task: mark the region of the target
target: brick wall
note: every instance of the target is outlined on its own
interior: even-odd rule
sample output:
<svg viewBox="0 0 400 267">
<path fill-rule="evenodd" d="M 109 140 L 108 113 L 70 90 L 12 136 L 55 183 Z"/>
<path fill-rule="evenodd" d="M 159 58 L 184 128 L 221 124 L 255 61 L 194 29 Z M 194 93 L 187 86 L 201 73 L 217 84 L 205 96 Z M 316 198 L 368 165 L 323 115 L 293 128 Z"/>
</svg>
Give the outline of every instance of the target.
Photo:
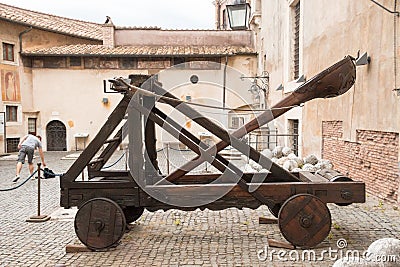
<svg viewBox="0 0 400 267">
<path fill-rule="evenodd" d="M 103 44 L 104 46 L 112 48 L 115 47 L 115 38 L 114 33 L 115 29 L 113 24 L 111 23 L 107 24 L 104 24 L 102 28 L 103 34 Z"/>
<path fill-rule="evenodd" d="M 398 201 L 399 187 L 400 180 L 399 175 L 398 157 L 399 147 L 399 133 L 365 130 L 356 130 L 356 142 L 345 141 L 341 139 L 343 132 L 343 125 L 342 121 L 322 121 L 322 157 L 332 161 L 335 169 L 350 176 L 353 180 L 364 181 L 366 185 L 367 192 L 384 199 L 391 201 Z"/>
</svg>

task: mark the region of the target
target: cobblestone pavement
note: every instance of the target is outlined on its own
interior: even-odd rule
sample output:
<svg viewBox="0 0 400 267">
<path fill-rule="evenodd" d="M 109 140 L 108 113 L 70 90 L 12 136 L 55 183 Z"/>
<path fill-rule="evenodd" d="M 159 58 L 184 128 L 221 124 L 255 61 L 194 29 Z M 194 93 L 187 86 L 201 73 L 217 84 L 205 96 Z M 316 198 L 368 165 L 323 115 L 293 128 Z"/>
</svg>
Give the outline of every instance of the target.
<svg viewBox="0 0 400 267">
<path fill-rule="evenodd" d="M 124 235 L 119 246 L 103 252 L 64 253 L 66 245 L 80 242 L 75 237 L 71 210 L 59 210 L 59 179 L 52 179 L 42 180 L 42 214 L 52 215 L 52 220 L 42 223 L 29 223 L 24 220 L 37 213 L 37 180 L 31 180 L 16 190 L 0 192 L 0 209 L 2 215 L 0 219 L 0 266 L 55 266 L 56 264 L 68 266 L 290 266 L 331 266 L 334 262 L 326 253 L 323 260 L 309 260 L 301 261 L 302 250 L 291 251 L 285 250 L 284 258 L 289 260 L 289 253 L 294 259 L 297 252 L 301 260 L 285 262 L 278 259 L 277 249 L 266 252 L 267 238 L 283 240 L 277 225 L 259 225 L 258 220 L 259 216 L 272 217 L 265 205 L 256 210 L 246 209 L 240 210 L 233 208 L 220 211 L 198 210 L 191 212 L 176 210 L 147 212 L 132 226 L 132 230 Z M 344 207 L 329 205 L 332 215 L 332 230 L 328 238 L 315 249 L 317 259 L 323 250 L 333 249 L 339 252 L 331 254 L 332 258 L 339 258 L 349 250 L 357 250 L 361 253 L 374 241 L 380 238 L 389 237 L 400 238 L 399 212 L 393 204 L 382 202 L 369 195 L 365 204 L 355 204 Z M 4 157 L 0 158 L 0 189 L 16 186 L 11 181 L 14 175 L 15 163 L 11 156 L 11 161 Z M 60 152 L 45 152 L 47 164 L 56 173 L 64 173 L 74 161 L 60 159 L 70 153 Z M 347 248 L 338 249 L 337 241 L 344 238 L 347 242 Z M 28 171 L 25 165 L 21 177 L 27 177 Z M 123 159 L 114 168 L 124 168 Z M 115 155 L 111 162 L 120 156 Z M 260 261 L 258 254 L 262 256 Z M 263 257 L 267 258 L 264 262 Z"/>
</svg>

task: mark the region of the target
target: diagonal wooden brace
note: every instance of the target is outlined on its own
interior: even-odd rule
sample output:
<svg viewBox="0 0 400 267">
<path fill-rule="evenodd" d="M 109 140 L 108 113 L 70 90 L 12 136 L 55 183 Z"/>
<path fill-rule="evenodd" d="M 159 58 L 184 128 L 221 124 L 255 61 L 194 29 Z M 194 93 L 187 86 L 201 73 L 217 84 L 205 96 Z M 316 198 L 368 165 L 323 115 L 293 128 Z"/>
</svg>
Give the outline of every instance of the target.
<svg viewBox="0 0 400 267">
<path fill-rule="evenodd" d="M 236 180 L 238 185 L 244 190 L 252 195 L 256 199 L 261 203 L 272 207 L 276 204 L 272 200 L 259 193 L 260 192 L 250 190 L 249 186 L 243 178 L 243 172 L 235 166 L 228 162 L 229 166 L 225 166 L 215 158 L 224 158 L 219 155 L 216 156 L 209 154 L 195 142 L 202 142 L 196 138 L 192 139 L 184 134 L 181 130 L 179 125 L 171 119 L 165 120 L 157 115 L 152 111 L 144 107 L 134 100 L 132 100 L 130 104 L 137 110 L 153 121 L 169 133 L 187 146 L 192 150 L 199 155 L 203 155 L 204 159 L 211 164 L 224 173 L 228 176 L 232 177 Z M 173 126 L 178 126 L 178 129 L 177 129 Z M 154 185 L 161 184 L 159 182 Z M 161 111 L 157 112 L 160 113 Z"/>
<path fill-rule="evenodd" d="M 154 107 L 153 110 L 150 110 L 136 102 L 137 101 L 132 101 L 131 104 L 134 108 L 144 115 L 149 119 L 154 122 L 170 134 L 176 138 L 188 147 L 198 155 L 204 154 L 205 160 L 214 166 L 222 172 L 226 170 L 226 166 L 221 162 L 224 158 L 217 154 L 206 153 L 205 149 L 209 146 L 206 145 L 194 136 L 188 131 L 184 129 L 182 129 L 180 125 L 161 111 Z"/>
<path fill-rule="evenodd" d="M 64 183 L 73 182 L 79 175 L 94 157 L 99 150 L 113 132 L 118 125 L 123 119 L 125 115 L 128 105 L 131 99 L 131 95 L 125 94 L 123 98 L 108 118 L 98 133 L 85 149 L 80 155 L 77 160 L 73 163 L 66 173 L 61 176 L 60 179 L 62 189 Z"/>
<path fill-rule="evenodd" d="M 272 172 L 276 174 L 280 177 L 282 177 L 282 181 L 291 182 L 299 181 L 299 179 L 289 172 L 279 166 L 247 144 L 241 141 L 233 135 L 229 134 L 226 130 L 222 128 L 185 103 L 180 103 L 180 104 L 175 101 L 171 101 L 168 98 L 177 99 L 174 95 L 168 92 L 160 86 L 156 85 L 155 84 L 154 89 L 157 94 L 163 95 L 169 97 L 167 98 L 162 98 L 159 100 L 172 106 L 185 115 L 212 133 L 218 137 L 226 144 L 230 144 L 239 151 L 245 155 L 249 154 L 249 158 L 259 163 L 263 168 L 268 169 Z M 165 179 L 169 180 L 169 175 Z M 212 148 L 208 148 L 211 150 L 216 148 Z"/>
<path fill-rule="evenodd" d="M 337 96 L 343 94 L 349 90 L 355 82 L 356 74 L 355 65 L 351 56 L 346 56 L 345 58 L 326 69 L 315 76 L 302 85 L 288 96 L 277 103 L 271 109 L 264 112 L 231 134 L 238 138 L 239 138 L 280 116 L 292 108 L 293 106 L 301 104 L 316 98 L 324 98 Z M 195 157 L 192 161 L 188 162 L 179 169 L 169 175 L 167 180 L 173 181 L 195 168 L 202 163 L 199 157 Z M 218 151 L 222 150 L 230 144 L 223 141 L 220 141 L 216 146 Z M 165 94 L 165 96 L 172 97 L 168 94 Z M 162 92 L 161 89 L 157 94 Z"/>
</svg>

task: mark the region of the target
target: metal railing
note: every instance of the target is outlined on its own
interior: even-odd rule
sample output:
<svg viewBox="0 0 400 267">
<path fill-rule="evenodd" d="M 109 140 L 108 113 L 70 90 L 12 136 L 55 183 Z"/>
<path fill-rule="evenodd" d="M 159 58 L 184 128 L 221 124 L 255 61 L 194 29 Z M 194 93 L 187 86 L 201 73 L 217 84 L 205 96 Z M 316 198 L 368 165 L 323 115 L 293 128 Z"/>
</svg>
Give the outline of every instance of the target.
<svg viewBox="0 0 400 267">
<path fill-rule="evenodd" d="M 283 146 L 278 137 L 292 137 L 290 146 L 295 154 L 298 155 L 298 134 L 285 134 L 287 133 L 279 134 L 277 130 L 264 129 L 266 130 L 255 131 L 249 134 L 244 138 L 247 143 L 258 151 L 261 151 L 267 148 L 273 150 L 276 146 L 281 145 Z"/>
</svg>

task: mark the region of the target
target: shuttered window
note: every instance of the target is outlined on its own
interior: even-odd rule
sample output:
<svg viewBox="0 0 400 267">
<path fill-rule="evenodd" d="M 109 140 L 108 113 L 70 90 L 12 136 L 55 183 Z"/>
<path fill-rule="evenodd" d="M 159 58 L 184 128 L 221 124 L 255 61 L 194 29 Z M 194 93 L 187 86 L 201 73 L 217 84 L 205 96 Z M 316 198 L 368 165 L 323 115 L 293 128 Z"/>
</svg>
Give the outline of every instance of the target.
<svg viewBox="0 0 400 267">
<path fill-rule="evenodd" d="M 14 61 L 14 45 L 6 43 L 4 43 L 2 44 L 3 54 L 3 60 L 12 61 Z"/>
<path fill-rule="evenodd" d="M 18 115 L 18 107 L 16 106 L 6 106 L 6 121 L 9 122 L 17 122 L 17 117 L 18 119 L 17 113 Z"/>
</svg>

